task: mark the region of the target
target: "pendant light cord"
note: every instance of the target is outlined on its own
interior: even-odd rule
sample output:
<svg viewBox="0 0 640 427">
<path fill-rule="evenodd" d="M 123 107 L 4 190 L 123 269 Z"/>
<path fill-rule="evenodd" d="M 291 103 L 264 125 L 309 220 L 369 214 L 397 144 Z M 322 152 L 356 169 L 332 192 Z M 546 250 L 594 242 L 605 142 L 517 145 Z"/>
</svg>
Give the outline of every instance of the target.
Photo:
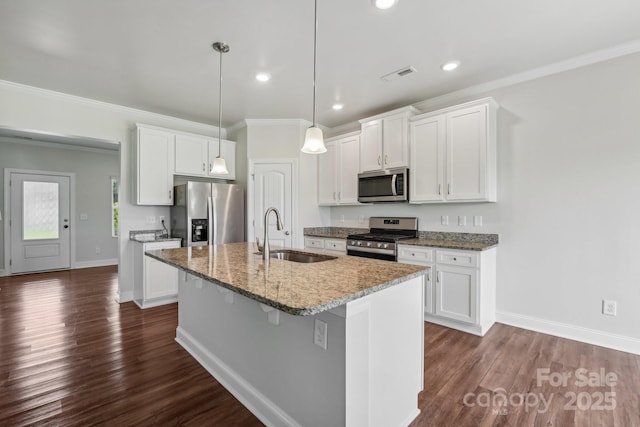
<svg viewBox="0 0 640 427">
<path fill-rule="evenodd" d="M 315 0 L 314 3 L 314 51 L 313 74 L 313 127 L 316 127 L 316 71 L 317 65 L 316 67 L 317 59 L 317 29 L 318 25 L 317 12 L 317 0 Z"/>
<path fill-rule="evenodd" d="M 221 155 L 221 129 L 222 107 L 222 60 L 223 52 L 222 50 L 218 53 L 220 53 L 220 58 L 219 81 L 219 127 L 218 131 L 219 135 L 219 150 L 218 157 L 222 156 Z"/>
</svg>

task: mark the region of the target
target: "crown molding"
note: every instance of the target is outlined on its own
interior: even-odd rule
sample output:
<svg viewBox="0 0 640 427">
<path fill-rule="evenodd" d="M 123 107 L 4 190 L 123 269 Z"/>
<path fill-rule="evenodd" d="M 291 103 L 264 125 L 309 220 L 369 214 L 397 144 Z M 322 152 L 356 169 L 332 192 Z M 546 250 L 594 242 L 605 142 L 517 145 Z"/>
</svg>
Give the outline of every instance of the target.
<svg viewBox="0 0 640 427">
<path fill-rule="evenodd" d="M 426 112 L 449 102 L 457 101 L 462 98 L 479 95 L 502 88 L 575 69 L 640 52 L 640 40 L 633 41 L 583 55 L 516 74 L 503 78 L 483 83 L 413 104 L 414 107 L 422 111 Z"/>
<path fill-rule="evenodd" d="M 196 132 L 207 133 L 218 135 L 219 128 L 215 126 L 148 111 L 92 99 L 27 85 L 0 79 L 0 89 L 12 90 L 65 101 L 123 114 L 139 116 L 134 121 L 149 120 L 160 120 L 164 122 L 169 122 L 178 126 L 186 126 L 192 129 Z"/>
</svg>

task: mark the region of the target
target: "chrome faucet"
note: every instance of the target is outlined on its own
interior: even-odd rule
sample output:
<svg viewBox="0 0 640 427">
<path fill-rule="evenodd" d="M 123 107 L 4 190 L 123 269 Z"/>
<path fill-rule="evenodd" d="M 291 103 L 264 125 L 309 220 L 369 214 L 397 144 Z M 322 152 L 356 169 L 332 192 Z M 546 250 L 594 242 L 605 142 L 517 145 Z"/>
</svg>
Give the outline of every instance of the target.
<svg viewBox="0 0 640 427">
<path fill-rule="evenodd" d="M 283 230 L 283 224 L 280 218 L 280 214 L 276 207 L 271 207 L 266 210 L 264 217 L 264 236 L 263 247 L 262 251 L 263 259 L 269 260 L 270 256 L 270 251 L 268 231 L 268 217 L 271 212 L 275 212 L 276 216 L 276 224 L 277 230 Z"/>
</svg>

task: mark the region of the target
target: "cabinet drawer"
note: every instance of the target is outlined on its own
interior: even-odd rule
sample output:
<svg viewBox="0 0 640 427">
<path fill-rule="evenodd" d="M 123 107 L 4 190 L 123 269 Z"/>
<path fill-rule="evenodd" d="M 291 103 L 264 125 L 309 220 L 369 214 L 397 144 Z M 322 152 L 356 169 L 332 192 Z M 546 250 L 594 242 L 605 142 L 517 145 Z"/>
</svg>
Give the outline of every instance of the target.
<svg viewBox="0 0 640 427">
<path fill-rule="evenodd" d="M 318 238 L 311 238 L 307 237 L 306 239 L 305 237 L 305 248 L 318 249 L 324 249 L 324 239 Z"/>
<path fill-rule="evenodd" d="M 334 239 L 326 239 L 324 243 L 324 248 L 327 250 L 336 251 L 346 253 L 346 240 Z"/>
<path fill-rule="evenodd" d="M 412 262 L 429 263 L 433 263 L 434 259 L 434 250 L 430 248 L 421 247 L 415 246 L 398 246 L 398 262 Z"/>
<path fill-rule="evenodd" d="M 477 267 L 478 263 L 478 254 L 471 252 L 465 252 L 445 251 L 437 250 L 437 263 L 440 264 L 452 265 L 464 267 Z"/>
</svg>

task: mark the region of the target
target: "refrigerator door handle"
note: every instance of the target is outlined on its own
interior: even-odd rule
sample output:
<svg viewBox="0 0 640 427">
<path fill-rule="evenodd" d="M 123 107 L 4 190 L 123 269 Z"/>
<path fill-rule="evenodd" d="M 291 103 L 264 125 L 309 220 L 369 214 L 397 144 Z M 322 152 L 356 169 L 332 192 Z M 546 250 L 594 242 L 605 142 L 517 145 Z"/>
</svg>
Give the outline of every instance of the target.
<svg viewBox="0 0 640 427">
<path fill-rule="evenodd" d="M 213 201 L 212 197 L 208 197 L 207 200 L 208 225 L 208 244 L 210 245 L 214 244 L 213 239 L 213 232 L 214 220 L 213 211 L 214 213 L 213 205 Z"/>
<path fill-rule="evenodd" d="M 214 196 L 211 199 L 211 215 L 212 221 L 211 240 L 210 240 L 212 245 L 217 244 L 217 221 L 218 223 L 217 214 L 217 200 Z"/>
</svg>

